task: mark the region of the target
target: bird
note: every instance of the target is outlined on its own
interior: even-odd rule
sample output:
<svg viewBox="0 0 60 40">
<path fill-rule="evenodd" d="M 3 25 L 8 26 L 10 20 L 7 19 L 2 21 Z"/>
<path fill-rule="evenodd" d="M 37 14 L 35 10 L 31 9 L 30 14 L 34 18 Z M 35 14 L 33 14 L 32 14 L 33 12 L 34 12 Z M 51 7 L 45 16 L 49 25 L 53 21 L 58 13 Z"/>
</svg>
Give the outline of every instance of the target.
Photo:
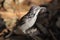
<svg viewBox="0 0 60 40">
<path fill-rule="evenodd" d="M 26 34 L 26 30 L 30 28 L 34 25 L 37 19 L 37 16 L 38 16 L 39 12 L 45 12 L 46 11 L 46 8 L 45 7 L 36 6 L 35 5 L 31 7 L 30 11 L 20 20 L 21 21 L 18 27 L 20 29 L 23 31 L 24 34 Z M 22 21 L 21 20 L 22 20 Z"/>
</svg>

